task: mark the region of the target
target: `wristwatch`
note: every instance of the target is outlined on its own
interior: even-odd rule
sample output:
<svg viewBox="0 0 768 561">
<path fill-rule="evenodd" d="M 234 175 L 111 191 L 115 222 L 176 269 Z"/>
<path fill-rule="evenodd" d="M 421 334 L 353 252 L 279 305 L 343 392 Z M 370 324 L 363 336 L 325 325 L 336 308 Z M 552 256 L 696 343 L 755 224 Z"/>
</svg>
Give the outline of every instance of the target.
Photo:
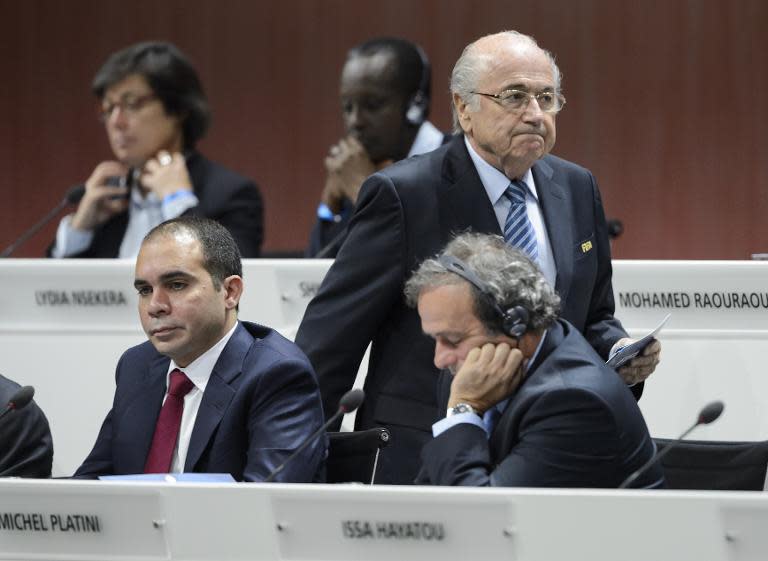
<svg viewBox="0 0 768 561">
<path fill-rule="evenodd" d="M 458 403 L 448 410 L 447 416 L 449 417 L 457 414 L 464 413 L 472 413 L 476 415 L 480 416 L 478 412 L 470 405 L 466 403 Z"/>
</svg>

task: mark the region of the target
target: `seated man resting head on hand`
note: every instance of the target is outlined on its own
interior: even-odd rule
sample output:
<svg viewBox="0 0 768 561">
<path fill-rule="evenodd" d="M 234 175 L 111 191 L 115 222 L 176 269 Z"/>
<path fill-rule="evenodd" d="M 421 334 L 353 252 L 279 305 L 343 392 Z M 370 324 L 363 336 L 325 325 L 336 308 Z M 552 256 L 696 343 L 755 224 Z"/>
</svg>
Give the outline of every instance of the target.
<svg viewBox="0 0 768 561">
<path fill-rule="evenodd" d="M 435 339 L 434 364 L 451 372 L 439 382 L 440 401 L 449 416 L 433 425 L 433 440 L 422 449 L 423 467 L 416 482 L 440 485 L 575 487 L 615 487 L 653 456 L 655 448 L 635 399 L 618 374 L 606 365 L 574 326 L 557 317 L 559 299 L 534 262 L 496 235 L 463 234 L 452 241 L 438 258 L 425 260 L 406 284 L 405 293 L 410 304 L 417 306 L 424 332 Z M 658 487 L 664 485 L 660 467 L 656 466 L 635 482 L 636 487 Z"/>
</svg>

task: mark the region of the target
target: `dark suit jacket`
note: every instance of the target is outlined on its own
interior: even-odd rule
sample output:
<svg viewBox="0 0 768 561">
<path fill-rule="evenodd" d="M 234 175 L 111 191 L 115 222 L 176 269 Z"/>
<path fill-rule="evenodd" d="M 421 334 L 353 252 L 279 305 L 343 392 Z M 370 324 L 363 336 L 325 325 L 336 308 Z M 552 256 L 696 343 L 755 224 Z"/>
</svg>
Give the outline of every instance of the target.
<svg viewBox="0 0 768 561">
<path fill-rule="evenodd" d="M 326 412 L 335 411 L 340 396 L 351 386 L 368 343 L 373 342 L 365 387 L 367 399 L 357 415 L 356 428 L 387 426 L 392 434 L 391 444 L 382 452 L 377 479 L 382 482 L 411 483 L 419 467 L 418 450 L 431 436 L 431 425 L 438 417 L 435 388 L 438 370 L 433 366 L 434 342 L 422 334 L 418 312 L 405 306 L 403 284 L 421 261 L 436 254 L 458 233 L 467 230 L 502 235 L 492 206 L 460 136 L 430 153 L 399 162 L 370 177 L 363 186 L 349 228 L 349 235 L 317 294 L 308 307 L 295 340 L 316 368 Z M 556 288 L 563 301 L 562 316 L 584 333 L 590 344 L 604 357 L 614 342 L 626 334 L 614 316 L 610 253 L 603 210 L 595 179 L 588 170 L 550 155 L 534 164 L 533 173 L 557 268 Z"/>
<path fill-rule="evenodd" d="M 314 373 L 307 359 L 296 346 L 271 329 L 242 321 L 218 358 L 205 390 L 195 422 L 184 467 L 184 472 L 229 473 L 237 480 L 261 481 L 287 458 L 305 439 L 322 425 L 323 419 L 319 393 Z M 117 386 L 112 409 L 106 417 L 92 451 L 77 471 L 75 477 L 142 473 L 166 390 L 166 377 L 170 359 L 158 353 L 148 341 L 125 352 L 118 363 L 116 375 Z M 275 481 L 290 482 L 310 482 L 324 478 L 324 462 L 328 443 L 322 438 L 311 445 L 282 471 Z"/>
<path fill-rule="evenodd" d="M 23 477 L 46 478 L 51 476 L 53 449 L 52 439 L 47 419 L 41 410 L 33 400 L 23 409 L 8 412 L 0 421 L 0 477 Z M 0 411 L 4 411 L 8 402 L 19 389 L 20 385 L 0 375 Z"/>
<path fill-rule="evenodd" d="M 187 165 L 194 192 L 199 201 L 199 205 L 190 209 L 184 214 L 194 214 L 217 220 L 228 229 L 237 243 L 244 258 L 259 257 L 263 236 L 263 202 L 257 186 L 250 180 L 220 165 L 210 161 L 197 152 L 192 152 L 187 158 Z M 128 211 L 113 217 L 94 231 L 93 241 L 89 249 L 71 257 L 84 258 L 116 258 L 128 224 Z"/>
<path fill-rule="evenodd" d="M 421 453 L 423 466 L 417 482 L 425 484 L 479 486 L 594 487 L 615 488 L 654 455 L 655 449 L 642 415 L 633 396 L 616 372 L 609 368 L 572 325 L 560 320 L 548 330 L 536 361 L 529 367 L 526 377 L 507 405 L 489 439 L 482 428 L 466 423 L 449 428 L 424 446 Z M 663 487 L 661 466 L 657 464 L 635 483 L 633 487 Z M 451 377 L 446 375 L 441 382 L 443 412 L 448 400 Z"/>
</svg>

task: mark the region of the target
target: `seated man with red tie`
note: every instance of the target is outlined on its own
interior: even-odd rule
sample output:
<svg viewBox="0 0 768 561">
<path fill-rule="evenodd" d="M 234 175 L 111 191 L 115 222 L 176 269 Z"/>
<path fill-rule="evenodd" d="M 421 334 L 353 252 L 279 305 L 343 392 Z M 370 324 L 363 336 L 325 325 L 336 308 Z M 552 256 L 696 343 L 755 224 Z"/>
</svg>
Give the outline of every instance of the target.
<svg viewBox="0 0 768 561">
<path fill-rule="evenodd" d="M 151 230 L 143 240 L 136 263 L 134 284 L 138 292 L 140 321 L 149 341 L 125 351 L 117 365 L 114 403 L 102 426 L 93 449 L 74 477 L 174 472 L 229 473 L 238 481 L 262 481 L 323 424 L 323 413 L 315 374 L 305 355 L 292 343 L 268 327 L 237 320 L 237 308 L 244 288 L 240 251 L 228 230 L 213 220 L 187 216 L 165 222 Z M 327 446 L 325 439 L 318 439 L 282 470 L 275 481 L 290 482 L 321 481 Z"/>
</svg>

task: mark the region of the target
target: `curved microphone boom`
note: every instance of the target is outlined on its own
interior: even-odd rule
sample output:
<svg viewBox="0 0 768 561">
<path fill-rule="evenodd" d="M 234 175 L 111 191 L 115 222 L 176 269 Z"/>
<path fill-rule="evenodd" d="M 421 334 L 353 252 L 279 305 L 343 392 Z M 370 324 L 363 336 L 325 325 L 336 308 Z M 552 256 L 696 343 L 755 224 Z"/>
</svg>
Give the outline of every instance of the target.
<svg viewBox="0 0 768 561">
<path fill-rule="evenodd" d="M 668 444 L 661 452 L 656 454 L 641 467 L 624 480 L 618 488 L 623 489 L 628 487 L 642 475 L 655 463 L 661 460 L 669 451 L 675 447 L 695 428 L 700 425 L 709 424 L 716 420 L 720 416 L 724 409 L 724 403 L 721 401 L 712 401 L 701 409 L 694 424 L 676 439 Z"/>
<path fill-rule="evenodd" d="M 23 386 L 13 394 L 13 395 L 6 405 L 4 410 L 0 414 L 0 419 L 10 412 L 20 410 L 27 406 L 31 401 L 34 395 L 35 391 L 32 386 Z"/>
<path fill-rule="evenodd" d="M 263 482 L 271 482 L 284 468 L 288 464 L 296 457 L 312 442 L 321 434 L 325 432 L 338 418 L 345 414 L 356 410 L 362 403 L 364 399 L 364 393 L 362 389 L 356 388 L 350 390 L 344 394 L 340 400 L 338 409 L 334 415 L 304 441 L 284 462 L 272 471 Z"/>
<path fill-rule="evenodd" d="M 83 183 L 70 188 L 62 200 L 39 221 L 26 231 L 15 241 L 3 250 L 0 254 L 0 258 L 8 257 L 25 242 L 40 231 L 45 226 L 62 210 L 68 206 L 77 204 L 82 198 L 85 192 L 85 187 Z"/>
</svg>

